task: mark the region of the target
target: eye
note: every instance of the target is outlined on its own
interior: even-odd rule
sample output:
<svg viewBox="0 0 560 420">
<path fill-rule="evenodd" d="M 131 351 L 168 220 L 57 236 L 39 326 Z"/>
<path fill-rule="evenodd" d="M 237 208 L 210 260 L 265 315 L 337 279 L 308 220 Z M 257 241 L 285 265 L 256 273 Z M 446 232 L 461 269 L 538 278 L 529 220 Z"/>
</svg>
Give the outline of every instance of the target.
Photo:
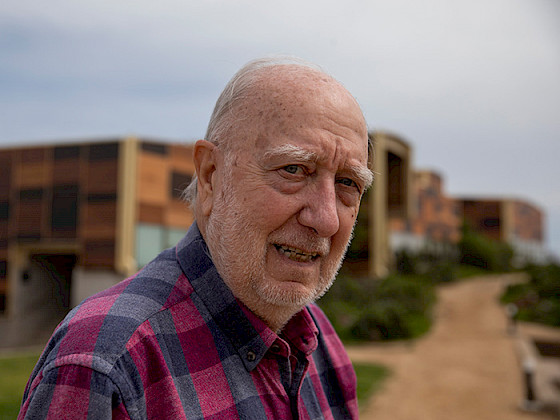
<svg viewBox="0 0 560 420">
<path fill-rule="evenodd" d="M 301 167 L 297 165 L 288 165 L 282 168 L 285 172 L 286 172 L 290 174 L 297 174 L 301 169 Z"/>
<path fill-rule="evenodd" d="M 337 179 L 337 183 L 341 184 L 347 187 L 354 187 L 358 190 L 360 190 L 360 189 L 357 183 L 351 179 L 349 178 L 339 178 L 341 179 Z"/>
</svg>

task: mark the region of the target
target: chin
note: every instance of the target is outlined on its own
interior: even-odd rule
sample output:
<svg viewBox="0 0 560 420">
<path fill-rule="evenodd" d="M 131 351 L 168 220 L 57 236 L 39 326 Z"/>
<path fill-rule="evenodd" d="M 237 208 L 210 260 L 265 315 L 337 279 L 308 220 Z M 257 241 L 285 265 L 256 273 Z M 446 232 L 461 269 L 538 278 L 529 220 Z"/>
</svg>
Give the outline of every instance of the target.
<svg viewBox="0 0 560 420">
<path fill-rule="evenodd" d="M 334 277 L 328 281 L 321 281 L 317 287 L 311 289 L 303 284 L 296 282 L 288 282 L 274 283 L 269 280 L 255 286 L 255 292 L 263 302 L 272 305 L 282 307 L 288 307 L 300 309 L 309 304 L 314 302 L 328 290 L 334 281 Z"/>
</svg>

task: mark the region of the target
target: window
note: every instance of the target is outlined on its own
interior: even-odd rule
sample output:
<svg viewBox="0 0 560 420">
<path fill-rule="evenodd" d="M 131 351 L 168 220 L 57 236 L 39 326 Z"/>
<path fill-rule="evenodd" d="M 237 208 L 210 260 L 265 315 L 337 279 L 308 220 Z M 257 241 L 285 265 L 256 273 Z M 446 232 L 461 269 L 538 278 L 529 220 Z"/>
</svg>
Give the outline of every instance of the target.
<svg viewBox="0 0 560 420">
<path fill-rule="evenodd" d="M 74 159 L 79 157 L 80 155 L 80 147 L 78 146 L 60 146 L 54 148 L 54 159 L 56 160 L 69 159 Z"/>
<path fill-rule="evenodd" d="M 141 149 L 144 151 L 162 155 L 167 155 L 167 147 L 165 144 L 161 144 L 148 142 L 142 142 L 141 145 Z"/>
<path fill-rule="evenodd" d="M 182 194 L 184 190 L 191 182 L 192 176 L 188 174 L 176 172 L 173 172 L 171 179 L 171 194 L 173 198 L 180 199 Z"/>
<path fill-rule="evenodd" d="M 483 226 L 486 228 L 497 228 L 500 226 L 500 222 L 499 218 L 487 218 L 483 220 Z"/>
<path fill-rule="evenodd" d="M 78 185 L 69 185 L 67 186 L 55 186 L 53 189 L 52 203 L 51 224 L 53 236 L 59 236 L 59 234 L 65 234 L 72 233 L 74 237 L 75 235 L 77 225 L 78 205 Z"/>
<path fill-rule="evenodd" d="M 9 218 L 9 203 L 6 201 L 1 201 L 0 204 L 0 220 L 8 220 Z"/>
<path fill-rule="evenodd" d="M 145 265 L 158 255 L 166 247 L 165 238 L 165 229 L 161 226 L 150 224 L 138 224 L 136 228 L 136 256 L 137 264 L 141 267 Z"/>
<path fill-rule="evenodd" d="M 387 176 L 387 204 L 390 212 L 397 211 L 402 211 L 403 209 L 405 197 L 404 198 L 405 190 L 404 181 L 405 183 L 404 162 L 400 157 L 392 153 L 388 153 L 387 158 L 388 171 Z"/>
<path fill-rule="evenodd" d="M 37 189 L 32 189 L 20 190 L 20 200 L 23 201 L 30 201 L 41 200 L 43 196 L 43 189 L 39 188 Z"/>
<path fill-rule="evenodd" d="M 118 150 L 119 146 L 118 143 L 104 143 L 100 144 L 89 145 L 89 161 L 112 160 L 116 159 L 118 156 Z"/>
</svg>

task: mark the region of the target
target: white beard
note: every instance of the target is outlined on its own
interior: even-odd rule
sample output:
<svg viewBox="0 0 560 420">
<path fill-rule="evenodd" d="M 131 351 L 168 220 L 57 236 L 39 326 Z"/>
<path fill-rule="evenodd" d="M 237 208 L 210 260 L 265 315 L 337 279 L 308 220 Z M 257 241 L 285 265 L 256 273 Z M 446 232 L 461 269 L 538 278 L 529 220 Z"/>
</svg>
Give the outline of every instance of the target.
<svg viewBox="0 0 560 420">
<path fill-rule="evenodd" d="M 230 182 L 231 176 L 224 176 L 223 194 L 215 201 L 206 226 L 207 243 L 213 260 L 218 272 L 237 298 L 253 311 L 261 316 L 264 309 L 273 310 L 283 307 L 292 309 L 294 313 L 323 295 L 331 286 L 341 265 L 347 246 L 338 259 L 329 258 L 330 239 L 319 237 L 309 229 L 298 232 L 293 232 L 280 228 L 269 235 L 261 233 L 259 227 L 252 224 L 253 217 L 240 203 Z M 271 241 L 278 243 L 298 244 L 304 249 L 317 249 L 321 251 L 322 269 L 315 286 L 304 291 L 300 288 L 288 289 L 267 278 L 266 268 L 267 246 Z"/>
</svg>

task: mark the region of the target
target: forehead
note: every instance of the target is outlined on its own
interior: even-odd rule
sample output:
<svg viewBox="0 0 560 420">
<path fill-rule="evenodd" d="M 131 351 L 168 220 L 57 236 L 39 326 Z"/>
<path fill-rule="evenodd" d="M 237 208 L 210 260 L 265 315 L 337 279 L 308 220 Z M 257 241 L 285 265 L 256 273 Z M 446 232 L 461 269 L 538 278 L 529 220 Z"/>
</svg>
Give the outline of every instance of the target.
<svg viewBox="0 0 560 420">
<path fill-rule="evenodd" d="M 312 69 L 285 66 L 281 68 L 263 71 L 254 87 L 244 101 L 243 118 L 241 122 L 242 139 L 239 145 L 247 152 L 257 155 L 262 155 L 271 149 L 283 144 L 289 144 L 312 151 L 320 158 L 329 161 L 344 159 L 351 159 L 367 165 L 368 145 L 367 128 L 360 108 L 355 100 L 343 86 L 329 76 Z"/>
</svg>

